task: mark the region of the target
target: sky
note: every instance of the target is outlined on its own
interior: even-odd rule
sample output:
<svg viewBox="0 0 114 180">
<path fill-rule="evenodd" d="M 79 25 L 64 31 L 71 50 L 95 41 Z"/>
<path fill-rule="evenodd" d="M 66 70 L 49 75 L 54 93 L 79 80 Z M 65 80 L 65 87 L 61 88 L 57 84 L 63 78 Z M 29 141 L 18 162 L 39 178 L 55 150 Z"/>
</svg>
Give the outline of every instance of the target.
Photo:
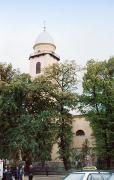
<svg viewBox="0 0 114 180">
<path fill-rule="evenodd" d="M 92 58 L 99 60 L 104 60 L 114 55 L 114 0 L 4 0 L 0 0 L 0 62 L 4 62 L 12 64 L 14 68 L 18 69 L 22 72 L 29 73 L 29 56 L 33 51 L 33 45 L 38 35 L 42 32 L 43 28 L 43 21 L 46 20 L 46 28 L 47 30 L 53 38 L 57 48 L 56 53 L 61 57 L 61 61 L 66 60 L 75 60 L 77 64 L 85 66 L 86 62 Z"/>
</svg>

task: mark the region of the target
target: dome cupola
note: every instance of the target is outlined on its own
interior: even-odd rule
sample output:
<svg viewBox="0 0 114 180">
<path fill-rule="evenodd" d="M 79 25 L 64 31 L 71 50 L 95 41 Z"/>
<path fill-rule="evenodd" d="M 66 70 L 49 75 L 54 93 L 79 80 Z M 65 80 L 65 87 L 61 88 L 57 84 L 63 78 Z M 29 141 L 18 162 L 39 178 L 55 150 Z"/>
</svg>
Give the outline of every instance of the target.
<svg viewBox="0 0 114 180">
<path fill-rule="evenodd" d="M 54 52 L 56 48 L 55 44 L 54 43 L 53 39 L 48 32 L 44 29 L 44 31 L 40 34 L 39 35 L 37 38 L 33 47 L 34 51 L 36 52 L 45 51 L 43 50 L 47 51 L 51 51 Z"/>
<path fill-rule="evenodd" d="M 54 43 L 53 39 L 47 31 L 42 31 L 44 32 L 40 33 L 35 42 L 35 45 L 43 43 L 44 45 L 46 43 L 54 45 Z"/>
</svg>

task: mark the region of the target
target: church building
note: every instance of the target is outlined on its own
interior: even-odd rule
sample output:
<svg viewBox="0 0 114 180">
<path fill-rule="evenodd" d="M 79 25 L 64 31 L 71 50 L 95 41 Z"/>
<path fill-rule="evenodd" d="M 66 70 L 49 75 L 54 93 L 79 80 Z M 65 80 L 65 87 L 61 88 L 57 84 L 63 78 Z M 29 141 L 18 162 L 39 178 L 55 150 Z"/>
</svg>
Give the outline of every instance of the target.
<svg viewBox="0 0 114 180">
<path fill-rule="evenodd" d="M 30 64 L 30 69 L 29 74 L 30 72 L 31 77 L 35 78 L 36 77 L 44 71 L 45 67 L 49 67 L 48 66 L 53 64 L 54 63 L 59 63 L 60 59 L 60 58 L 56 53 L 56 46 L 53 40 L 53 39 L 47 31 L 45 27 L 42 33 L 40 34 L 39 35 L 35 42 L 33 46 L 33 54 L 31 54 L 29 58 Z M 72 126 L 73 138 L 73 142 L 72 146 L 75 148 L 81 148 L 82 146 L 82 145 L 86 139 L 89 141 L 90 147 L 92 147 L 94 142 L 94 141 L 91 135 L 92 135 L 92 130 L 90 126 L 89 121 L 85 120 L 85 119 L 83 116 L 79 115 L 74 115 L 72 119 Z M 58 150 L 57 145 L 56 143 L 53 147 L 52 154 L 52 159 L 53 161 L 57 161 L 57 156 L 58 158 L 57 152 Z"/>
</svg>

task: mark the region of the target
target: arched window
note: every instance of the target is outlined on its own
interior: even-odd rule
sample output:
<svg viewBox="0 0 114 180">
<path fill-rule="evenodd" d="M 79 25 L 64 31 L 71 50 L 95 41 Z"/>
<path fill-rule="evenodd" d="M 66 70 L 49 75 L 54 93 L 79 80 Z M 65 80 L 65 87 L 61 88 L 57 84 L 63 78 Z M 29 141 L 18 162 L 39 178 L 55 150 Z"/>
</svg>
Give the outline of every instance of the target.
<svg viewBox="0 0 114 180">
<path fill-rule="evenodd" d="M 84 136 L 85 134 L 86 133 L 82 130 L 77 130 L 76 132 L 76 136 Z"/>
<path fill-rule="evenodd" d="M 39 74 L 41 71 L 41 64 L 42 63 L 38 62 L 36 64 L 36 74 Z"/>
</svg>

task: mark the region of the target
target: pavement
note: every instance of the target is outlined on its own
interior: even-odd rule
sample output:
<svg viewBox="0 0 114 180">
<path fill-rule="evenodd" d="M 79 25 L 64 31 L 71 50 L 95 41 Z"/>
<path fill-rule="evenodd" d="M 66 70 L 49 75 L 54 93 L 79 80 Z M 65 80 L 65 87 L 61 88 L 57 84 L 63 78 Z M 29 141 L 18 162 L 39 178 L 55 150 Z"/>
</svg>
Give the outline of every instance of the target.
<svg viewBox="0 0 114 180">
<path fill-rule="evenodd" d="M 37 176 L 34 176 L 32 180 L 61 180 L 61 177 L 63 176 L 59 175 L 51 175 L 47 176 L 43 175 L 45 176 L 35 175 Z M 29 180 L 27 176 L 23 179 L 25 180 Z"/>
</svg>

